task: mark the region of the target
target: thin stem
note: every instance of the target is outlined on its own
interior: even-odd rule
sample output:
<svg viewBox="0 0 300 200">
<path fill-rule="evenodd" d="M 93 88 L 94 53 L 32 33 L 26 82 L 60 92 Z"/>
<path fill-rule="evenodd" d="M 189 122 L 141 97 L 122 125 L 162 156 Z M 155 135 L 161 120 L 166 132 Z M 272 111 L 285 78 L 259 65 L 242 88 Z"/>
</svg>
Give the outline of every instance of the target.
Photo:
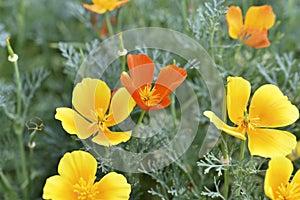
<svg viewBox="0 0 300 200">
<path fill-rule="evenodd" d="M 126 70 L 125 67 L 126 58 L 125 58 L 127 50 L 124 48 L 123 38 L 122 35 L 122 31 L 119 35 L 120 43 L 120 51 L 121 57 L 122 67 L 122 71 L 125 71 Z"/>
<path fill-rule="evenodd" d="M 187 11 L 186 0 L 182 0 L 181 2 L 181 6 L 182 10 L 181 8 L 183 20 L 185 30 L 188 31 L 189 27 L 188 29 L 187 18 Z"/>
<path fill-rule="evenodd" d="M 210 38 L 210 53 L 213 60 L 215 60 L 214 50 L 213 45 L 214 47 L 214 40 L 213 42 L 214 38 L 215 28 L 213 27 L 211 31 Z"/>
<path fill-rule="evenodd" d="M 242 178 L 242 162 L 244 158 L 245 147 L 246 141 L 247 140 L 242 140 L 241 144 L 240 145 L 240 149 L 239 162 L 239 166 L 240 168 L 238 172 L 238 179 L 241 180 Z M 236 195 L 239 196 L 240 194 L 240 190 L 241 188 L 239 187 L 236 192 Z"/>
<path fill-rule="evenodd" d="M 171 96 L 171 112 L 174 125 L 175 126 L 177 121 L 176 116 L 175 101 L 175 96 L 173 93 Z"/>
<path fill-rule="evenodd" d="M 2 170 L 0 170 L 0 183 L 3 189 L 5 189 L 2 191 L 6 194 L 9 194 L 6 196 L 8 196 L 12 199 L 19 200 L 19 198 L 17 194 L 13 188 L 13 187 L 10 183 L 8 179 L 6 177 Z"/>
<path fill-rule="evenodd" d="M 105 18 L 108 29 L 109 34 L 110 36 L 114 35 L 112 25 L 110 20 L 110 16 L 109 12 L 105 12 Z"/>
<path fill-rule="evenodd" d="M 141 112 L 138 120 L 136 126 L 137 127 L 140 125 L 146 112 L 145 110 L 141 110 L 143 111 Z"/>
</svg>

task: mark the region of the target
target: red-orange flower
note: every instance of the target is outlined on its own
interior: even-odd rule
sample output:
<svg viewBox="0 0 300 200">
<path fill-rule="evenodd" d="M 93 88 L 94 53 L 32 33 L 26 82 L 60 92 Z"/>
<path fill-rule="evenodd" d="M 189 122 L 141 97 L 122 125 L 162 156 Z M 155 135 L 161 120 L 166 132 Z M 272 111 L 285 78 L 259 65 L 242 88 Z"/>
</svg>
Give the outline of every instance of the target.
<svg viewBox="0 0 300 200">
<path fill-rule="evenodd" d="M 130 77 L 127 72 L 122 72 L 120 79 L 125 88 L 126 88 L 136 102 L 139 107 L 144 110 L 155 110 L 162 109 L 166 107 L 170 104 L 170 100 L 168 96 L 184 81 L 187 75 L 186 70 L 178 67 L 174 65 L 170 65 L 162 68 L 159 74 L 154 87 L 152 84 L 154 73 L 154 64 L 152 60 L 147 56 L 143 54 L 139 55 L 134 55 L 132 54 L 127 56 L 127 60 L 129 69 Z"/>
<path fill-rule="evenodd" d="M 268 5 L 262 6 L 253 6 L 249 8 L 246 14 L 245 19 L 243 24 L 242 12 L 240 8 L 236 6 L 230 6 L 230 7 L 226 15 L 226 19 L 228 27 L 229 36 L 234 39 L 238 39 L 242 41 L 247 45 L 251 47 L 258 48 L 262 48 L 270 46 L 270 43 L 268 39 L 268 30 L 274 25 L 275 21 L 275 15 L 273 12 L 272 7 Z"/>
</svg>

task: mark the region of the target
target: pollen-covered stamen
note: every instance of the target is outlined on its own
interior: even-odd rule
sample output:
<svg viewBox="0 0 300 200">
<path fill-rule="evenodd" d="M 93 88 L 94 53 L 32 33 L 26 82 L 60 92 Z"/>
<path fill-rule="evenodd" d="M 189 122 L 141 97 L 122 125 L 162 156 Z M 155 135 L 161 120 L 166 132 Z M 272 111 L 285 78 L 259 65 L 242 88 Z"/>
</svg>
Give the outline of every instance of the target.
<svg viewBox="0 0 300 200">
<path fill-rule="evenodd" d="M 101 108 L 99 109 L 98 109 L 96 113 L 97 123 L 100 129 L 102 129 L 102 130 L 106 128 L 106 123 L 108 119 L 111 114 L 106 114 L 102 108 Z"/>
<path fill-rule="evenodd" d="M 95 178 L 90 177 L 89 180 L 85 180 L 81 177 L 77 183 L 73 185 L 73 191 L 75 194 L 78 200 L 94 200 L 96 199 L 99 192 L 100 191 L 95 190 L 94 187 L 94 180 Z"/>
<path fill-rule="evenodd" d="M 147 106 L 152 106 L 156 105 L 160 102 L 160 98 L 159 94 L 155 94 L 156 89 L 154 88 L 156 87 L 151 88 L 151 84 L 147 84 L 143 89 L 141 88 L 139 89 L 139 93 L 142 100 Z"/>
<path fill-rule="evenodd" d="M 300 199 L 300 184 L 296 183 L 290 184 L 292 183 L 289 183 L 286 185 L 281 184 L 276 192 L 278 196 L 278 198 L 276 199 L 283 200 L 291 200 Z"/>
</svg>

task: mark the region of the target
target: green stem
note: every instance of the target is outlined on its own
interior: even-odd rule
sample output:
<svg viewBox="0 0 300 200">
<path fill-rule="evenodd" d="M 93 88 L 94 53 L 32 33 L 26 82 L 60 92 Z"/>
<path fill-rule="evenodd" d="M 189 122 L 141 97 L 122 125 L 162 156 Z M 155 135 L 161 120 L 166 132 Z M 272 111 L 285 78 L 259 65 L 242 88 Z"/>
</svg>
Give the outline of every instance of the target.
<svg viewBox="0 0 300 200">
<path fill-rule="evenodd" d="M 0 183 L 3 189 L 4 189 L 3 191 L 5 195 L 6 193 L 6 197 L 7 196 L 11 199 L 19 200 L 19 198 L 17 194 L 13 188 L 13 187 L 10 183 L 8 179 L 6 177 L 2 170 L 0 170 Z"/>
<path fill-rule="evenodd" d="M 140 125 L 146 112 L 145 110 L 141 110 L 143 111 L 141 112 L 138 120 L 136 126 L 137 127 Z"/>
<path fill-rule="evenodd" d="M 109 34 L 110 36 L 114 35 L 112 25 L 110 20 L 110 16 L 109 12 L 105 12 L 105 18 L 108 29 Z"/>
<path fill-rule="evenodd" d="M 174 125 L 175 126 L 177 121 L 176 116 L 175 101 L 175 96 L 173 93 L 171 96 L 171 113 Z"/>
<path fill-rule="evenodd" d="M 213 42 L 214 38 L 215 28 L 213 27 L 211 31 L 210 38 L 210 53 L 213 60 L 214 61 L 215 61 L 214 48 L 213 49 L 214 44 L 214 40 Z"/>
<path fill-rule="evenodd" d="M 186 0 L 181 0 L 181 6 L 182 10 L 181 8 L 183 20 L 185 30 L 187 31 L 189 30 L 187 22 L 187 9 Z"/>
<path fill-rule="evenodd" d="M 120 53 L 122 54 L 121 57 L 122 67 L 122 71 L 125 71 L 126 70 L 125 67 L 126 58 L 124 57 L 126 56 L 124 52 L 125 50 L 123 41 L 122 32 L 119 34 L 120 44 Z"/>
<path fill-rule="evenodd" d="M 244 158 L 245 147 L 246 141 L 247 140 L 242 140 L 240 147 L 239 163 L 239 168 L 241 169 L 238 169 L 238 180 L 242 180 L 242 162 Z M 239 196 L 240 194 L 240 190 L 241 188 L 239 187 L 236 192 L 236 195 Z"/>
</svg>

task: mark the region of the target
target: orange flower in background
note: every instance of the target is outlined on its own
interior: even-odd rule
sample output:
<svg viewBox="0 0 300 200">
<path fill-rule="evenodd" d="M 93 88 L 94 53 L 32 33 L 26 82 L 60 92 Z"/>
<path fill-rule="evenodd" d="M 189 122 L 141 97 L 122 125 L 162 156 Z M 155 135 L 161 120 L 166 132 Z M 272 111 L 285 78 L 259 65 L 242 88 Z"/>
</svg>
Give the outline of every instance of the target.
<svg viewBox="0 0 300 200">
<path fill-rule="evenodd" d="M 111 92 L 105 82 L 97 79 L 85 78 L 74 87 L 72 101 L 74 109 L 62 107 L 63 108 L 57 108 L 55 118 L 61 121 L 64 129 L 70 134 L 76 134 L 81 139 L 85 139 L 93 135 L 92 141 L 98 144 L 106 146 L 115 145 L 129 140 L 131 135 L 131 131 L 123 132 L 113 132 L 109 130 L 109 128 L 125 120 L 129 115 L 135 106 L 135 102 L 125 88 L 118 89 L 111 98 Z M 109 112 L 107 113 L 108 108 L 109 108 Z"/>
<path fill-rule="evenodd" d="M 93 4 L 92 5 L 88 4 L 83 4 L 84 7 L 89 10 L 96 13 L 101 14 L 102 14 L 108 11 L 112 11 L 118 7 L 122 6 L 122 5 L 127 3 L 131 0 L 92 0 Z"/>
<path fill-rule="evenodd" d="M 272 7 L 268 5 L 262 6 L 253 6 L 249 8 L 246 14 L 245 19 L 243 24 L 242 12 L 240 8 L 236 6 L 230 6 L 230 7 L 226 15 L 226 19 L 228 27 L 229 36 L 234 39 L 238 39 L 242 41 L 247 45 L 251 47 L 258 48 L 262 48 L 270 46 L 270 43 L 268 39 L 268 30 L 274 25 L 275 21 L 275 15 L 273 12 Z"/>
<path fill-rule="evenodd" d="M 264 187 L 265 194 L 271 199 L 274 200 L 296 200 L 300 199 L 300 170 L 297 171 L 293 178 L 291 182 L 289 182 L 291 176 L 293 171 L 293 165 L 290 160 L 284 157 L 279 157 L 275 158 L 272 158 L 269 162 L 269 168 L 267 169 L 265 178 Z"/>
<path fill-rule="evenodd" d="M 246 141 L 246 132 L 248 136 L 248 145 L 251 155 L 256 155 L 266 157 L 286 156 L 292 152 L 296 145 L 296 137 L 292 134 L 286 131 L 273 129 L 273 128 L 286 126 L 295 122 L 299 117 L 299 112 L 296 106 L 292 105 L 288 99 L 280 90 L 277 86 L 269 84 L 264 85 L 257 89 L 253 95 L 251 102 L 248 109 L 248 103 L 251 91 L 251 86 L 248 81 L 240 77 L 228 77 L 227 82 L 227 107 L 229 119 L 236 125 L 235 127 L 229 126 L 222 121 L 211 111 L 205 111 L 204 115 L 209 118 L 212 123 L 219 129 L 233 136 Z"/>
<path fill-rule="evenodd" d="M 129 54 L 127 58 L 130 76 L 127 72 L 122 72 L 120 79 L 125 88 L 126 88 L 136 102 L 139 107 L 144 110 L 155 110 L 162 109 L 166 107 L 170 104 L 170 100 L 168 96 L 184 81 L 187 75 L 185 70 L 174 65 L 170 65 L 162 68 L 157 78 L 156 82 L 154 86 L 152 86 L 152 83 L 154 75 L 154 64 L 152 60 L 147 56 L 143 54 L 137 55 Z"/>
<path fill-rule="evenodd" d="M 114 172 L 107 173 L 100 181 L 95 182 L 96 178 L 97 164 L 96 160 L 90 153 L 78 150 L 70 153 L 66 153 L 61 159 L 58 166 L 58 175 L 53 176 L 48 178 L 43 189 L 43 199 L 62 200 L 77 200 L 81 199 L 90 200 L 117 200 L 128 200 L 130 195 L 131 190 L 131 186 L 127 182 L 126 178 L 122 175 Z"/>
</svg>

